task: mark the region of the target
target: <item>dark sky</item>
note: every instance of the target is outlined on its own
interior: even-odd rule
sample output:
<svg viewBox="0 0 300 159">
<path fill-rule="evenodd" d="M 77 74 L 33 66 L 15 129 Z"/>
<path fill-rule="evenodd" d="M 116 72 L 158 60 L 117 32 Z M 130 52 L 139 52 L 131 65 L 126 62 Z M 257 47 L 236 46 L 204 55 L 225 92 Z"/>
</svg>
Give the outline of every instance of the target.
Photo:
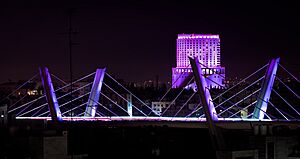
<svg viewBox="0 0 300 159">
<path fill-rule="evenodd" d="M 97 1 L 57 1 L 49 0 L 23 1 L 14 1 L 2 2 L 0 6 L 0 73 L 0 83 L 10 80 L 28 79 L 38 71 L 40 65 L 48 66 L 51 72 L 65 79 L 69 79 L 69 57 L 67 32 L 68 28 L 68 18 L 67 9 L 76 8 L 73 18 L 73 27 L 79 33 L 75 35 L 74 41 L 80 44 L 73 47 L 73 69 L 75 78 L 92 72 L 98 67 L 107 67 L 108 72 L 128 81 L 141 81 L 155 78 L 157 74 L 162 81 L 170 81 L 171 69 L 176 63 L 176 39 L 178 33 L 213 34 L 219 34 L 221 39 L 221 64 L 226 67 L 227 76 L 236 76 L 243 77 L 267 63 L 270 58 L 280 56 L 282 64 L 297 76 L 300 68 L 299 61 L 299 9 L 296 2 L 247 1 L 237 2 L 215 1 L 192 1 L 186 0 L 178 2 L 168 1 L 111 1 L 107 2 Z"/>
</svg>

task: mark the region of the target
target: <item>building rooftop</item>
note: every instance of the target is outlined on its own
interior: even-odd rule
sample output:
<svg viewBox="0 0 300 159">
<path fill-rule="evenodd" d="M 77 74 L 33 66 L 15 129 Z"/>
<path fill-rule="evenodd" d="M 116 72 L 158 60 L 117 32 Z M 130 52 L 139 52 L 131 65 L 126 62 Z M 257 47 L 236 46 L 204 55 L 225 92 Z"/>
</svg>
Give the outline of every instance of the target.
<svg viewBox="0 0 300 159">
<path fill-rule="evenodd" d="M 218 40 L 219 36 L 219 35 L 214 34 L 216 35 L 208 34 L 178 34 L 178 39 L 190 39 L 201 38 L 205 39 L 210 38 L 217 38 Z"/>
</svg>

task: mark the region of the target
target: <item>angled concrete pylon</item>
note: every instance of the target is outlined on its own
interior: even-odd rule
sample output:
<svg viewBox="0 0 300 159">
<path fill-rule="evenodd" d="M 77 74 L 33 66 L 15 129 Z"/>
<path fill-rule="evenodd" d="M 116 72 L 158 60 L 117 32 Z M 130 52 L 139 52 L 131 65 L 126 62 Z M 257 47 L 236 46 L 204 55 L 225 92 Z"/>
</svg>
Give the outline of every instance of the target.
<svg viewBox="0 0 300 159">
<path fill-rule="evenodd" d="M 44 89 L 46 97 L 48 104 L 48 105 L 52 120 L 53 121 L 57 122 L 58 121 L 62 121 L 61 111 L 60 111 L 56 96 L 54 90 L 52 82 L 50 75 L 50 74 L 47 67 L 40 67 L 39 69 L 40 75 Z"/>
<path fill-rule="evenodd" d="M 86 117 L 95 117 L 96 112 L 100 95 L 101 90 L 105 73 L 106 68 L 102 69 L 97 69 L 96 72 L 93 83 L 87 104 L 87 106 L 84 115 Z"/>
<path fill-rule="evenodd" d="M 257 99 L 257 103 L 256 103 L 252 118 L 255 119 L 264 119 L 265 111 L 266 113 L 267 109 L 268 102 L 270 98 L 271 93 L 277 70 L 280 58 L 275 58 L 270 61 L 266 72 L 265 75 L 263 83 L 262 81 L 261 89 L 259 95 Z"/>
<path fill-rule="evenodd" d="M 201 102 L 203 105 L 204 112 L 206 117 L 206 120 L 212 141 L 213 144 L 216 150 L 216 151 L 223 150 L 226 148 L 224 140 L 222 134 L 218 128 L 215 124 L 215 121 L 218 121 L 218 117 L 209 91 L 208 86 L 205 79 L 203 74 L 202 73 L 201 65 L 199 63 L 198 58 L 194 57 L 196 58 L 189 57 L 190 62 L 192 67 L 193 73 L 197 87 L 197 90 L 201 98 Z"/>
<path fill-rule="evenodd" d="M 216 111 L 209 91 L 207 83 L 204 76 L 202 72 L 201 66 L 199 63 L 198 59 L 196 58 L 189 57 L 193 72 L 199 95 L 200 95 L 202 104 L 203 104 L 205 114 L 207 119 L 217 121 L 218 119 Z"/>
</svg>

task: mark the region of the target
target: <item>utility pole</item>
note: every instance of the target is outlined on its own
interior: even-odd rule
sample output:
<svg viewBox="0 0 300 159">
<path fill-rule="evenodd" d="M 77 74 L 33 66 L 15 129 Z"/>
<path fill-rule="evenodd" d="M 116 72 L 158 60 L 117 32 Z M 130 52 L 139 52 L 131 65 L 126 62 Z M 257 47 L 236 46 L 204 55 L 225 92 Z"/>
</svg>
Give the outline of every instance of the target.
<svg viewBox="0 0 300 159">
<path fill-rule="evenodd" d="M 73 45 L 78 45 L 78 43 L 74 43 L 73 40 L 73 35 L 77 33 L 78 32 L 73 31 L 73 27 L 72 22 L 73 15 L 75 11 L 74 7 L 67 10 L 68 16 L 68 38 L 69 56 L 69 62 L 70 80 L 71 83 L 70 88 L 70 103 L 71 107 L 70 109 L 74 109 L 72 108 L 73 96 L 73 68 L 72 64 L 73 65 L 72 61 Z M 73 146 L 72 148 L 73 141 L 71 137 L 73 135 L 69 133 L 68 135 L 68 139 L 66 140 L 70 140 L 69 144 L 69 150 L 71 155 L 71 159 L 73 159 Z M 74 114 L 73 110 L 71 112 L 71 120 L 72 122 L 73 112 Z M 71 125 L 71 131 L 70 130 L 67 132 L 71 132 L 72 131 L 72 123 L 70 123 Z"/>
<path fill-rule="evenodd" d="M 69 54 L 69 63 L 70 79 L 70 84 L 71 82 L 70 88 L 70 92 L 71 90 L 70 95 L 71 97 L 70 102 L 71 107 L 72 105 L 73 99 L 72 94 L 73 96 L 73 64 L 72 60 L 73 56 L 72 58 L 73 50 L 73 45 L 78 45 L 78 43 L 74 43 L 73 40 L 73 35 L 79 33 L 74 31 L 73 32 L 73 28 L 72 21 L 73 15 L 75 11 L 75 9 L 74 8 L 70 8 L 69 10 L 68 8 L 68 27 L 69 25 L 68 32 L 68 38 Z M 71 119 L 73 116 L 73 111 L 71 111 Z"/>
</svg>

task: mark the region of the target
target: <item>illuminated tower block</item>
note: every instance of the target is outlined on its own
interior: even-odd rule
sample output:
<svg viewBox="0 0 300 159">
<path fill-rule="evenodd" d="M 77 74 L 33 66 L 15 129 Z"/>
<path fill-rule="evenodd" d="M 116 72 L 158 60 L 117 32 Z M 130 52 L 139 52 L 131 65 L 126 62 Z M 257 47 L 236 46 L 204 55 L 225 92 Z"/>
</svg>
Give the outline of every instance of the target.
<svg viewBox="0 0 300 159">
<path fill-rule="evenodd" d="M 192 71 L 189 59 L 188 57 L 197 57 L 199 61 L 202 65 L 202 71 L 205 77 L 208 78 L 207 81 L 208 86 L 212 88 L 220 88 L 225 87 L 224 83 L 225 73 L 225 68 L 221 67 L 220 46 L 220 40 L 219 35 L 190 34 L 179 34 L 177 40 L 176 68 L 172 68 L 172 80 L 173 88 L 183 87 L 187 86 L 187 82 L 189 81 L 192 76 Z"/>
</svg>

